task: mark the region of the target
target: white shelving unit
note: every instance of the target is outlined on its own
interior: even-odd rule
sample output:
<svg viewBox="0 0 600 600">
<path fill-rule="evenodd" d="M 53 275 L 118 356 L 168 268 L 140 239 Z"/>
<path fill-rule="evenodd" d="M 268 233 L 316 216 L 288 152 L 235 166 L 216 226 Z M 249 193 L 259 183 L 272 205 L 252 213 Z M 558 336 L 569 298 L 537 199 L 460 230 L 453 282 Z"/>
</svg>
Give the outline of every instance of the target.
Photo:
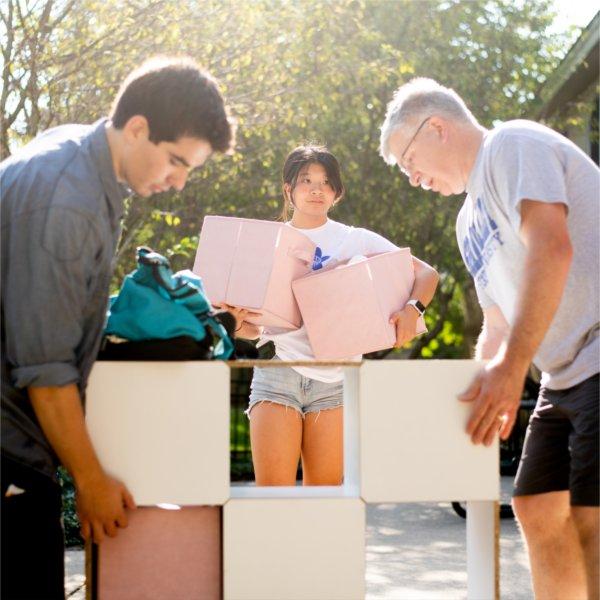
<svg viewBox="0 0 600 600">
<path fill-rule="evenodd" d="M 94 367 L 87 394 L 87 420 L 92 439 L 104 467 L 126 483 L 139 505 L 223 505 L 223 593 L 225 600 L 283 600 L 362 599 L 365 594 L 365 504 L 462 500 L 468 501 L 467 542 L 468 599 L 498 598 L 498 545 L 497 504 L 499 497 L 498 443 L 488 447 L 472 445 L 464 430 L 470 409 L 455 398 L 483 365 L 472 360 L 449 361 L 369 361 L 345 364 L 344 413 L 345 476 L 343 487 L 230 487 L 229 465 L 230 368 L 248 367 L 266 362 L 100 362 Z"/>
</svg>

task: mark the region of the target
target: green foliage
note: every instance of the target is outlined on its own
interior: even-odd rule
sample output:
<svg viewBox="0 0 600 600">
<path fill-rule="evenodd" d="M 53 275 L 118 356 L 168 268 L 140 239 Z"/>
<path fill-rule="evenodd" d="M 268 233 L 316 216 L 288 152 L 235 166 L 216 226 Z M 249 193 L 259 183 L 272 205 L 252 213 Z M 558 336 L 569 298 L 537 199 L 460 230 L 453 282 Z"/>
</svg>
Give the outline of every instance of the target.
<svg viewBox="0 0 600 600">
<path fill-rule="evenodd" d="M 69 474 L 63 467 L 59 467 L 58 472 L 58 479 L 62 489 L 63 515 L 63 524 L 65 535 L 65 543 L 67 547 L 82 546 L 84 542 L 80 534 L 80 524 L 76 510 L 75 489 L 72 478 Z"/>
<path fill-rule="evenodd" d="M 243 458 L 232 458 L 230 469 L 231 482 L 247 481 L 251 481 L 255 478 L 252 461 L 248 452 Z"/>
<path fill-rule="evenodd" d="M 167 0 L 138 0 L 129 2 L 84 0 L 56 4 L 10 0 L 14 38 L 4 57 L 12 74 L 1 109 L 12 118 L 6 139 L 16 146 L 50 125 L 67 122 L 90 122 L 106 114 L 122 80 L 143 59 L 158 52 L 191 54 L 217 78 L 239 124 L 238 143 L 233 156 L 217 157 L 191 176 L 185 190 L 129 202 L 112 289 L 117 290 L 124 275 L 133 268 L 135 247 L 144 244 L 170 256 L 176 269 L 191 267 L 201 223 L 206 213 L 275 219 L 280 213 L 280 172 L 285 156 L 295 146 L 307 140 L 327 143 L 340 160 L 348 194 L 331 218 L 374 230 L 438 268 L 445 284 L 428 311 L 431 333 L 414 342 L 408 351 L 410 356 L 468 356 L 480 318 L 471 283 L 458 252 L 453 228 L 460 202 L 411 188 L 398 171 L 387 166 L 378 155 L 379 128 L 394 89 L 415 75 L 431 76 L 456 89 L 484 125 L 532 114 L 537 105 L 537 91 L 564 53 L 566 36 L 551 36 L 547 30 L 553 19 L 550 1 L 527 2 L 510 0 L 434 0 L 424 1 L 394 0 L 200 0 L 195 2 Z"/>
</svg>

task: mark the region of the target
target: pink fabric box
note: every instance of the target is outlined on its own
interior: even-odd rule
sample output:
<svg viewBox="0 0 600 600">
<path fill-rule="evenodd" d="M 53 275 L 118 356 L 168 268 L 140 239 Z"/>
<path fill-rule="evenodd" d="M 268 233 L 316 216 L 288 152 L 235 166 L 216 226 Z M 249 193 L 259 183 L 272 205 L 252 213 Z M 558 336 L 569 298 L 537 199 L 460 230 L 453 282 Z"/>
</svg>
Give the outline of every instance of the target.
<svg viewBox="0 0 600 600">
<path fill-rule="evenodd" d="M 204 220 L 193 271 L 202 278 L 208 298 L 214 305 L 224 302 L 256 312 L 260 312 L 262 316 L 247 319 L 255 324 L 295 329 L 301 325 L 301 316 L 291 288 L 292 281 L 311 272 L 316 246 L 309 238 L 282 223 L 229 217 L 207 216 Z"/>
<path fill-rule="evenodd" d="M 316 359 L 335 359 L 346 358 L 392 347 L 396 339 L 395 325 L 389 323 L 390 316 L 404 307 L 410 296 L 414 282 L 414 271 L 410 249 L 405 248 L 377 255 L 353 264 L 346 264 L 294 281 L 292 285 Z M 419 317 L 417 324 L 418 334 L 427 331 L 423 318 Z"/>
<path fill-rule="evenodd" d="M 120 530 L 115 538 L 107 538 L 98 546 L 95 588 L 99 600 L 188 600 L 194 598 L 209 600 L 219 600 L 222 596 L 222 580 L 221 507 L 183 507 L 179 510 L 167 510 L 156 507 L 139 508 L 128 512 L 129 526 Z"/>
</svg>

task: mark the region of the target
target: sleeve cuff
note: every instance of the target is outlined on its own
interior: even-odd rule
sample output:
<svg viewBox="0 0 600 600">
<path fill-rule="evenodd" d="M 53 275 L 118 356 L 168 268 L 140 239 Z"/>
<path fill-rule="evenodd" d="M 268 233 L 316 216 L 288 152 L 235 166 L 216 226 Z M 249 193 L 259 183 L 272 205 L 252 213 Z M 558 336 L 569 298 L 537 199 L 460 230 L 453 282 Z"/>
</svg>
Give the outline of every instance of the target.
<svg viewBox="0 0 600 600">
<path fill-rule="evenodd" d="M 80 374 L 76 367 L 69 363 L 57 362 L 14 368 L 11 373 L 14 385 L 18 388 L 35 387 L 39 387 L 64 386 L 69 384 L 76 383 L 80 380 Z"/>
</svg>

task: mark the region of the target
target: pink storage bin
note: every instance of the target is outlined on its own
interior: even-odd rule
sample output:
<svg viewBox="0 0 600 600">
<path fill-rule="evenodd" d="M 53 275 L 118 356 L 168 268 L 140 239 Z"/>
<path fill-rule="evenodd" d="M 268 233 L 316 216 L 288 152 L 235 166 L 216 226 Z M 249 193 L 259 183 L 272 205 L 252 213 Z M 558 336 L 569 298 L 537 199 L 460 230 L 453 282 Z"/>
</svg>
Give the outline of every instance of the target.
<svg viewBox="0 0 600 600">
<path fill-rule="evenodd" d="M 88 582 L 88 587 L 95 589 L 97 600 L 187 600 L 195 598 L 206 600 L 220 600 L 222 596 L 222 574 L 221 507 L 196 506 L 183 507 L 179 510 L 167 510 L 155 507 L 144 507 L 128 512 L 129 527 L 120 530 L 115 538 L 107 538 L 98 547 L 96 559 L 95 580 Z"/>
<path fill-rule="evenodd" d="M 207 216 L 204 220 L 193 271 L 202 278 L 208 298 L 214 305 L 223 302 L 255 312 L 260 312 L 262 316 L 246 319 L 250 322 L 261 325 L 295 329 L 301 325 L 301 315 L 292 291 L 290 282 L 311 272 L 316 246 L 309 238 L 282 223 L 230 217 Z"/>
<path fill-rule="evenodd" d="M 296 280 L 292 285 L 316 359 L 341 359 L 392 347 L 396 339 L 395 325 L 389 323 L 390 316 L 404 307 L 410 296 L 414 282 L 414 271 L 410 249 L 404 248 L 373 256 L 360 262 L 346 264 Z M 418 334 L 427 331 L 423 318 L 419 317 L 417 324 Z"/>
</svg>

